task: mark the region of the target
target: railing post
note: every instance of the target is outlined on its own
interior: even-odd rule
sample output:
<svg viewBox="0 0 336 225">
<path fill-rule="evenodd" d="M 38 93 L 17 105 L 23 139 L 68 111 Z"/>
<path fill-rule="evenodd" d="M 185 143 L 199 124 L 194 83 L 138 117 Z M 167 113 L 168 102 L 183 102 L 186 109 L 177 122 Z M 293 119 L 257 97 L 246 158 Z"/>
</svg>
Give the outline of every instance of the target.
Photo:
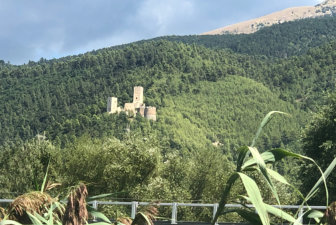
<svg viewBox="0 0 336 225">
<path fill-rule="evenodd" d="M 214 203 L 213 210 L 213 217 L 212 218 L 214 219 L 218 209 L 218 203 L 216 203 L 215 205 Z M 218 225 L 218 222 L 216 221 L 215 225 Z"/>
<path fill-rule="evenodd" d="M 172 208 L 172 213 L 171 224 L 177 224 L 176 220 L 177 222 L 177 203 L 173 203 Z"/>
<path fill-rule="evenodd" d="M 97 200 L 94 200 L 92 204 L 92 206 L 97 212 L 98 208 L 98 204 Z M 93 221 L 96 222 L 96 218 L 97 217 L 93 216 Z"/>
<path fill-rule="evenodd" d="M 304 210 L 305 209 L 301 208 L 298 215 L 300 219 L 300 223 L 303 224 L 303 218 Z"/>
<path fill-rule="evenodd" d="M 138 205 L 138 202 L 134 201 L 133 200 L 131 207 L 132 205 L 131 218 L 134 219 L 135 218 Z"/>
</svg>

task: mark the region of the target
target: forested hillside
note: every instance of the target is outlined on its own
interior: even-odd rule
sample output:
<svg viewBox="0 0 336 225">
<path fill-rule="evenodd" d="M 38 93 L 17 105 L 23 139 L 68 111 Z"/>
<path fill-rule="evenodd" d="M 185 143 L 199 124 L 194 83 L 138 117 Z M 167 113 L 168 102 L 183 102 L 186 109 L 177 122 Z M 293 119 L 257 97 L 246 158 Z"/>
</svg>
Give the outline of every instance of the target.
<svg viewBox="0 0 336 225">
<path fill-rule="evenodd" d="M 161 39 L 199 45 L 200 44 L 210 48 L 221 49 L 228 48 L 235 52 L 253 55 L 264 55 L 270 57 L 280 57 L 284 58 L 296 55 L 301 55 L 307 52 L 311 48 L 316 47 L 335 39 L 336 35 L 336 16 L 324 16 L 326 17 L 313 18 L 315 19 L 310 18 L 274 25 L 270 27 L 266 27 L 252 34 L 240 34 L 210 35 L 171 36 L 156 38 Z"/>
<path fill-rule="evenodd" d="M 238 146 L 249 145 L 264 115 L 273 110 L 286 112 L 291 115 L 276 117 L 263 132 L 256 145 L 262 150 L 283 147 L 301 153 L 300 132 L 310 119 L 311 113 L 317 111 L 324 102 L 327 94 L 335 89 L 336 56 L 335 25 L 334 16 L 287 23 L 264 29 L 252 35 L 199 36 L 162 38 L 103 49 L 80 55 L 51 60 L 42 59 L 38 62 L 31 62 L 26 65 L 14 66 L 0 61 L 0 190 L 0 198 L 11 197 L 29 190 L 37 189 L 43 178 L 43 174 L 50 160 L 50 178 L 66 185 L 73 185 L 80 181 L 87 182 L 90 193 L 119 192 L 117 198 L 139 200 L 190 201 L 217 202 L 229 173 L 233 170 L 233 163 L 236 159 Z M 115 114 L 106 114 L 107 97 L 117 96 L 120 106 L 132 100 L 133 86 L 144 86 L 145 104 L 157 107 L 157 122 L 149 121 L 139 116 L 130 119 L 125 113 Z M 301 183 L 294 174 L 298 169 L 296 162 L 289 161 L 284 164 L 278 165 L 284 175 L 290 180 Z M 289 191 L 286 187 L 280 193 L 286 200 L 285 204 L 295 203 L 297 197 L 285 195 Z M 198 215 L 197 211 L 184 213 L 185 217 Z M 265 193 L 266 202 L 274 203 L 274 199 Z M 211 217 L 211 213 L 199 215 L 204 218 Z M 233 192 L 241 193 L 238 186 Z"/>
<path fill-rule="evenodd" d="M 213 50 L 198 46 L 192 46 L 164 41 L 153 41 L 146 43 L 136 44 L 115 50 L 106 49 L 79 56 L 71 57 L 58 60 L 42 61 L 21 66 L 3 66 L 0 75 L 1 82 L 0 86 L 1 94 L 0 98 L 3 103 L 0 113 L 3 119 L 1 123 L 1 143 L 13 140 L 25 140 L 33 137 L 37 134 L 46 131 L 49 139 L 64 143 L 86 132 L 97 133 L 92 127 L 103 126 L 99 133 L 107 132 L 118 135 L 118 129 L 103 128 L 107 123 L 96 117 L 104 117 L 103 113 L 106 108 L 106 100 L 108 96 L 118 96 L 121 104 L 131 101 L 133 85 L 144 85 L 147 105 L 156 105 L 160 109 L 165 107 L 164 100 L 171 96 L 179 96 L 184 93 L 195 93 L 200 81 L 207 81 L 214 82 L 219 81 L 230 75 L 246 77 L 252 79 L 265 85 L 280 98 L 305 110 L 312 109 L 321 99 L 323 91 L 331 90 L 335 86 L 334 77 L 335 67 L 334 63 L 336 56 L 334 49 L 336 43 L 332 42 L 316 49 L 312 49 L 305 55 L 284 60 L 272 61 L 253 56 L 241 55 L 236 55 L 224 50 Z"/>
<path fill-rule="evenodd" d="M 250 142 L 260 122 L 260 119 L 270 111 L 275 110 L 289 112 L 293 118 L 287 118 L 277 119 L 273 121 L 273 125 L 265 129 L 266 134 L 259 141 L 259 147 L 266 149 L 286 146 L 294 140 L 306 115 L 290 103 L 280 100 L 277 95 L 261 84 L 247 78 L 230 75 L 217 82 L 201 81 L 196 87 L 194 93 L 184 93 L 176 97 L 170 97 L 165 100 L 165 107 L 160 111 L 162 120 L 156 126 L 162 125 L 162 132 L 167 133 L 171 140 L 176 145 L 195 149 L 198 145 L 208 149 L 211 143 L 218 145 L 226 155 L 231 157 L 236 155 L 234 150 L 241 146 Z"/>
</svg>

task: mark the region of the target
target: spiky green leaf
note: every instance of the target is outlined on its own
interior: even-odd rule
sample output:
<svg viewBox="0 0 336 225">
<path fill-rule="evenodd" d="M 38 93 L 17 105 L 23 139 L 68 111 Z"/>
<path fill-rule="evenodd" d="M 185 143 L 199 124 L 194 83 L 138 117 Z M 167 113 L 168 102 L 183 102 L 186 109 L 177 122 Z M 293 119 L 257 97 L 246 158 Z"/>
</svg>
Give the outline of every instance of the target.
<svg viewBox="0 0 336 225">
<path fill-rule="evenodd" d="M 261 152 L 261 156 L 264 161 L 266 164 L 275 162 L 275 158 L 272 152 L 267 151 L 262 153 Z M 242 170 L 246 170 L 245 169 L 250 167 L 253 166 L 257 165 L 256 159 L 252 158 L 250 159 L 244 163 L 243 167 L 242 165 Z"/>
<path fill-rule="evenodd" d="M 41 188 L 40 192 L 43 193 L 45 190 L 47 183 L 48 173 L 50 161 L 50 158 L 46 169 L 46 170 L 45 174 Z"/>
<path fill-rule="evenodd" d="M 33 225 L 43 225 L 43 223 L 35 216 L 28 212 L 27 213 Z"/>
<path fill-rule="evenodd" d="M 259 136 L 262 130 L 271 120 L 273 118 L 272 115 L 278 113 L 276 114 L 281 114 L 289 116 L 289 114 L 279 111 L 272 111 L 270 112 L 265 116 L 260 125 L 252 142 L 251 147 L 254 147 L 257 139 L 258 139 Z"/>
<path fill-rule="evenodd" d="M 290 185 L 284 177 L 277 172 L 271 169 L 267 168 L 267 171 L 270 176 L 276 180 L 284 184 L 289 185 Z"/>
<path fill-rule="evenodd" d="M 281 209 L 265 203 L 264 204 L 268 213 L 272 214 L 277 217 L 287 221 L 290 222 L 294 223 L 297 220 L 294 217 L 289 214 L 285 212 Z M 251 202 L 250 198 L 246 197 L 247 196 L 242 196 L 244 199 L 250 202 Z"/>
<path fill-rule="evenodd" d="M 249 154 L 249 150 L 247 146 L 243 146 L 238 149 L 239 155 L 238 153 L 237 166 L 237 172 L 240 172 L 243 165 L 245 161 Z"/>
<path fill-rule="evenodd" d="M 23 225 L 21 223 L 11 220 L 2 220 L 1 222 L 0 220 L 0 225 Z"/>
<path fill-rule="evenodd" d="M 93 211 L 89 210 L 91 211 L 88 210 L 90 214 L 94 217 L 98 218 L 108 223 L 112 223 L 111 222 L 103 213 L 97 211 Z"/>
<path fill-rule="evenodd" d="M 254 225 L 258 225 L 262 224 L 262 223 L 259 216 L 255 212 L 247 211 L 249 210 L 238 209 L 234 209 L 236 210 L 232 210 L 237 213 L 243 218 L 251 224 Z"/>
<path fill-rule="evenodd" d="M 277 201 L 280 206 L 280 200 L 277 193 L 276 189 L 272 181 L 269 176 L 269 175 L 267 171 L 266 165 L 261 155 L 257 149 L 257 148 L 252 147 L 248 147 L 250 152 L 251 152 L 253 158 L 256 162 L 257 165 L 266 181 L 266 182 L 270 189 Z"/>
<path fill-rule="evenodd" d="M 280 209 L 270 205 L 266 204 L 265 203 L 266 210 L 271 214 L 289 222 L 295 223 L 294 222 L 296 221 L 294 217 Z"/>
<path fill-rule="evenodd" d="M 124 193 L 126 192 L 117 192 L 115 193 L 110 193 L 97 195 L 95 196 L 87 197 L 86 200 L 88 202 L 96 200 L 110 197 L 115 197 L 117 194 Z"/>
<path fill-rule="evenodd" d="M 329 202 L 328 201 L 328 191 L 326 185 L 326 180 L 335 167 L 336 165 L 336 158 L 333 159 L 335 160 L 333 160 L 325 171 L 320 178 L 315 184 L 308 194 L 305 200 L 306 201 L 308 201 L 313 195 L 313 194 L 318 187 L 322 182 L 324 182 L 326 190 L 326 206 L 327 206 Z M 318 168 L 321 170 L 319 167 Z"/>
<path fill-rule="evenodd" d="M 243 183 L 245 189 L 248 195 L 251 202 L 257 211 L 261 221 L 263 225 L 270 224 L 270 220 L 264 203 L 263 202 L 260 191 L 255 181 L 246 175 L 242 173 L 238 173 L 239 176 Z"/>
<path fill-rule="evenodd" d="M 238 173 L 235 173 L 231 175 L 226 183 L 226 185 L 221 197 L 221 199 L 219 203 L 217 211 L 213 219 L 212 224 L 213 225 L 217 222 L 218 217 L 223 213 L 226 203 L 227 205 L 228 198 L 230 194 L 231 189 L 235 182 L 238 178 Z"/>
</svg>

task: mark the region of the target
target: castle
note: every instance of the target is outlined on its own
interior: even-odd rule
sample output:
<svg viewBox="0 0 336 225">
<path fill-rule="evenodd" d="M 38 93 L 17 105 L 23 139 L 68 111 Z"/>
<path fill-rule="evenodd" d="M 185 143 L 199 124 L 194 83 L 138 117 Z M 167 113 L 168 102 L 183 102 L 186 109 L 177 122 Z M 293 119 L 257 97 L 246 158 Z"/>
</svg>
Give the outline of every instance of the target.
<svg viewBox="0 0 336 225">
<path fill-rule="evenodd" d="M 126 112 L 129 116 L 132 116 L 138 113 L 143 117 L 144 117 L 150 120 L 156 121 L 156 107 L 150 106 L 146 107 L 144 103 L 143 102 L 143 87 L 139 86 L 135 86 L 134 88 L 133 97 L 133 102 L 131 103 L 125 103 L 124 108 L 118 107 L 118 101 L 117 97 L 108 97 L 107 106 L 107 112 L 110 113 L 119 113 L 122 111 Z"/>
</svg>

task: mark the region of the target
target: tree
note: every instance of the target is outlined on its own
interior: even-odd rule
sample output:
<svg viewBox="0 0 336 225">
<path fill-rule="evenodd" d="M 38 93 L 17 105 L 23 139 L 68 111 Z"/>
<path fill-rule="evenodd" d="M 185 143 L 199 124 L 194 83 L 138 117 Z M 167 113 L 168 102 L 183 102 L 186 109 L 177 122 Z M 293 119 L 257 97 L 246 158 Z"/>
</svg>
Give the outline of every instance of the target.
<svg viewBox="0 0 336 225">
<path fill-rule="evenodd" d="M 147 185 L 152 177 L 157 176 L 157 171 L 162 163 L 159 147 L 157 143 L 149 138 L 138 137 L 132 136 L 123 141 L 113 138 L 92 139 L 84 135 L 71 145 L 67 146 L 61 153 L 64 164 L 58 167 L 63 175 L 63 185 L 70 186 L 76 184 L 80 181 L 87 183 L 89 192 L 94 195 L 109 192 L 121 192 L 128 193 L 137 185 L 142 184 Z M 128 194 L 121 197 L 130 197 Z"/>
<path fill-rule="evenodd" d="M 324 171 L 336 156 L 336 93 L 334 93 L 329 96 L 329 100 L 328 104 L 321 109 L 320 112 L 316 113 L 310 123 L 304 131 L 302 140 L 303 144 L 303 152 L 308 156 L 314 159 Z M 301 172 L 301 176 L 303 180 L 303 184 L 302 186 L 303 192 L 307 192 L 306 188 L 310 187 L 319 179 L 320 175 L 314 166 L 311 165 L 302 167 Z M 330 194 L 330 200 L 336 200 L 336 189 L 335 191 L 336 176 L 335 174 L 331 174 L 327 181 L 328 186 Z M 326 201 L 318 195 L 313 201 L 314 204 L 321 204 Z"/>
<path fill-rule="evenodd" d="M 40 190 L 40 186 L 42 183 L 46 168 L 50 160 L 49 178 L 54 181 L 56 175 L 55 172 L 54 162 L 58 159 L 53 156 L 57 149 L 48 141 L 29 140 L 23 144 L 17 144 L 14 146 L 1 147 L 0 152 L 0 189 L 2 193 L 0 193 L 0 198 L 11 198 L 19 194 L 34 190 Z"/>
</svg>

